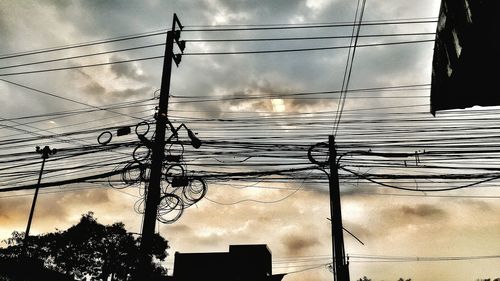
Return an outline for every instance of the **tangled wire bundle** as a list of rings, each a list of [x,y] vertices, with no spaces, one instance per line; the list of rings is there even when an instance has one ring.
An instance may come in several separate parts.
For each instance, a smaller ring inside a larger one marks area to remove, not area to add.
[[[161,195],[158,207],[157,220],[163,223],[168,224],[172,223],[179,219],[185,209],[196,203],[204,197],[207,191],[207,186],[202,177],[188,176],[186,165],[183,159],[184,147],[179,141],[177,135],[174,135],[167,144],[166,154],[162,168],[162,176],[160,184],[161,191]],[[149,184],[151,165],[151,149],[148,144],[153,142],[147,140],[146,136],[149,132],[150,126],[148,122],[142,122],[136,125],[135,132],[141,141],[134,149],[132,155],[132,160],[123,166],[118,167],[115,169],[121,169],[121,176],[120,185],[113,185],[111,178],[108,179],[110,185],[114,188],[120,189],[132,186],[139,186],[141,193],[141,198],[135,203],[134,208],[138,213],[144,213],[145,207],[145,200],[147,193],[146,185]]]

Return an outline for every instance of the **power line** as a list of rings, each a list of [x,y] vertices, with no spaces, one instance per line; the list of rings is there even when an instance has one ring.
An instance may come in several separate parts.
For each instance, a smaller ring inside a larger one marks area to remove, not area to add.
[[[157,44],[153,44],[141,46],[125,48],[121,49],[92,53],[80,55],[64,57],[60,58],[45,60],[38,61],[26,63],[11,65],[0,67],[0,70],[5,69],[20,67],[35,65],[39,64],[57,62],[61,61],[74,59],[83,58],[108,54],[128,51],[137,50],[156,47],[163,46],[166,44],[164,43],[161,43]]]
[[[351,46],[329,46],[327,47],[306,48],[288,49],[265,50],[253,51],[239,51],[217,52],[200,52],[184,53],[183,56],[194,56],[217,55],[241,55],[254,54],[277,53],[302,52],[311,51],[317,51],[341,49],[349,48]],[[109,65],[142,61],[160,59],[165,56],[161,55],[159,56],[153,56],[131,59],[114,61],[110,62],[80,65],[65,67],[51,68],[36,70],[5,73],[0,73],[0,77],[7,76],[31,74],[76,69]],[[434,39],[430,39],[426,40],[405,41],[382,43],[366,44],[358,45],[358,48],[365,47],[373,47],[384,46],[399,45],[423,43],[434,42]]]
[[[77,43],[66,45],[32,50],[0,55],[0,60],[45,53],[92,46],[123,41],[157,36],[166,34],[166,29],[162,29],[158,30],[126,35],[124,35],[110,38],[94,40],[92,41]],[[426,18],[412,18],[406,19],[384,20],[369,21],[365,22],[376,25],[387,23],[401,24],[408,23],[421,23],[417,20],[432,20],[429,22],[437,22],[434,17],[430,17]],[[285,24],[260,25],[242,25],[245,26],[292,26],[298,24]],[[302,23],[301,26],[313,25],[311,26],[320,25],[331,25],[336,23]],[[209,25],[215,28],[222,26],[237,26],[235,25]],[[206,26],[198,25],[200,26],[192,25],[190,27],[208,27]],[[341,22],[339,24],[346,24]]]
[[[329,263],[324,263],[326,264],[321,264],[316,266],[310,267],[307,268],[294,271],[286,272],[285,274],[289,275],[290,274],[295,274],[316,269],[323,267],[325,267],[329,265]]]
[[[350,262],[352,258],[353,259],[361,259],[357,261],[352,259],[353,262],[375,261],[380,262],[429,262],[452,261],[476,260],[489,259],[496,259],[500,258],[500,255],[494,255],[472,256],[411,256],[387,256],[369,255],[365,255],[349,254]]]
[[[221,42],[249,42],[272,41],[299,41],[316,40],[339,39],[349,39],[353,37],[352,35],[341,35],[339,36],[320,36],[298,37],[278,37],[256,38],[244,38],[222,39],[184,39],[188,43],[198,43]],[[404,33],[382,34],[367,34],[359,35],[359,38],[373,38],[388,37],[411,36],[420,36],[435,35],[435,32],[416,32],[412,33]]]
[[[381,255],[372,255],[364,254],[350,253],[348,254],[350,261],[353,259],[375,260],[398,261],[407,261],[411,262],[426,261],[456,261],[467,260],[490,259],[495,259],[500,258],[500,255],[487,255],[465,256],[413,256],[409,255],[405,256]],[[332,255],[312,255],[310,256],[285,257],[274,259],[273,262],[281,263],[308,262],[326,260],[332,260]]]
[[[287,98],[298,99],[303,96],[308,96],[312,95],[315,96],[322,95],[341,94],[343,90],[327,90],[323,91],[314,91],[294,93],[273,94],[255,95],[230,95],[232,96],[223,95],[215,96],[217,95],[203,96],[189,96],[171,95],[172,98],[177,98],[184,99],[183,101],[171,102],[174,103],[185,103],[202,102],[213,101],[236,100],[246,100],[268,98],[279,98],[283,99]],[[407,85],[383,87],[363,88],[349,90],[351,92],[356,93],[365,92],[384,91],[407,90],[428,90],[430,85],[431,84],[416,84],[412,85]],[[362,99],[371,98],[410,98],[429,97],[427,96],[379,96],[381,97],[373,96],[365,96],[361,97],[352,97],[355,98],[364,98]],[[310,96],[305,99],[315,99]]]
[[[116,37],[110,38],[81,43],[77,43],[73,44],[56,47],[47,48],[28,51],[8,54],[0,55],[0,60],[25,56],[38,54],[59,51],[71,49],[91,46],[122,41],[154,36],[163,35],[167,32],[162,30],[160,31],[154,31],[136,34]]]
[[[9,65],[0,67],[0,70],[41,64],[57,62],[74,59],[90,57],[121,52],[131,51],[164,46],[166,43],[160,43],[156,44],[152,44],[133,47],[112,50],[78,55],[64,57],[52,59]],[[247,42],[270,41],[280,41],[299,40],[301,41],[325,39],[333,39],[352,38],[352,36],[318,36],[314,37],[298,37],[276,38],[254,38],[232,39],[189,39],[184,41],[191,43],[210,42]],[[431,35],[435,35],[435,33],[405,33],[383,34],[360,35],[359,37],[371,38],[388,37],[414,36]]]
[[[352,23],[328,23],[324,24],[315,24],[309,25],[305,24],[297,25],[265,26],[261,27],[227,28],[210,28],[188,29],[190,28],[183,29],[183,32],[194,32],[233,31],[246,31],[269,30],[277,30],[300,29],[328,28],[343,27],[349,27],[353,26]],[[422,24],[437,23],[437,20],[422,20],[416,21],[412,20],[410,21],[402,21],[384,22],[380,21],[376,22],[367,22],[354,25],[371,26],[395,25],[418,24]]]
[[[375,184],[391,188],[408,191],[427,192],[432,192],[449,191],[468,188],[477,185],[487,182],[499,179],[500,175],[493,176],[493,175],[485,179],[476,181],[475,182],[459,186],[450,187],[442,188],[407,188],[390,184],[384,183],[373,179],[369,177],[353,171],[344,167],[339,168],[350,173],[354,175],[359,178],[364,179]],[[415,175],[411,177],[416,177]]]
[[[345,104],[346,96],[347,98],[347,93],[352,72],[353,65],[356,51],[358,44],[359,35],[363,21],[362,21],[365,9],[366,0],[362,0],[360,15],[358,21],[359,25],[357,27],[356,34],[352,40],[351,38],[352,52],[352,56],[349,56],[351,52],[350,53],[351,48],[349,48],[349,53],[344,74],[342,85],[341,99],[339,103],[340,110],[338,106],[337,112],[337,116],[336,121],[334,124],[333,135],[336,136],[340,123]],[[354,20],[357,21],[357,15]],[[353,35],[355,30],[353,27]],[[359,6],[359,0],[358,2],[358,8]],[[356,11],[356,16],[358,12]],[[352,43],[354,39],[354,44]]]
[[[19,116],[17,117],[4,118],[4,121],[23,120],[31,120],[36,119],[33,121],[28,122],[30,123],[36,123],[45,121],[50,120],[56,120],[62,118],[73,117],[77,115],[92,113],[106,109],[107,110],[111,110],[128,109],[136,107],[152,106],[154,105],[150,103],[146,103],[154,100],[154,98],[145,99],[135,100],[118,103],[104,105],[96,108],[89,109],[89,106],[82,108],[71,110],[52,112],[41,114]],[[136,113],[142,113],[140,112],[133,112]]]
[[[2,73],[1,72],[0,77],[4,76],[8,76],[39,73],[58,71],[64,70],[68,70],[84,68],[101,66],[117,64],[134,62],[139,61],[144,61],[149,60],[160,59],[164,57],[162,56],[149,56],[151,57],[146,57],[133,59],[123,60],[119,60],[111,62],[82,65],[71,66],[67,67],[51,68],[38,70],[26,71],[6,73]]]
[[[313,51],[333,50],[338,49],[345,49],[351,46],[328,46],[326,47],[298,48],[290,49],[263,50],[255,51],[238,51],[216,52],[200,52],[184,53],[183,56],[193,56],[216,55],[239,55],[254,54],[277,53],[302,52]],[[427,40],[401,41],[397,42],[377,43],[369,44],[361,44],[357,46],[359,48],[397,45],[413,44],[422,43],[435,42],[435,39],[429,39]]]
[[[119,112],[105,108],[85,103],[72,99],[64,97],[51,93],[44,91],[28,86],[0,78],[0,81],[14,85],[31,91],[37,93],[50,96],[56,98],[71,102],[100,110],[110,112],[115,114],[129,117],[137,120],[146,121],[142,118],[140,118],[133,116],[132,116]]]
[[[429,194],[431,195],[425,194],[409,194],[387,193],[383,193],[357,192],[356,194],[366,195],[383,196],[405,197],[414,197],[435,198],[460,198],[481,199],[500,199],[500,196],[482,195],[441,195]]]
[[[252,24],[229,24],[195,25],[185,25],[185,27],[195,28],[206,27],[218,28],[219,27],[261,27],[284,26],[302,26],[313,25],[336,24],[352,24],[352,22],[342,21],[336,22],[320,22],[298,23],[274,23]],[[395,19],[373,20],[368,20],[364,23],[372,23],[395,22],[407,21],[430,20],[437,20],[437,17],[413,17],[411,18],[399,18]]]

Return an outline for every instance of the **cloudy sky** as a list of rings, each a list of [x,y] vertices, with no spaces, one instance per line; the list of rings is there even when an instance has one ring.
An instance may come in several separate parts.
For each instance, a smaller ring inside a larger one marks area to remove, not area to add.
[[[163,56],[164,31],[171,26],[173,12],[177,14],[185,28],[181,36],[188,41],[181,64],[172,70],[170,117],[177,125],[184,121],[203,141],[256,141],[307,146],[326,140],[333,129],[338,100],[348,57],[349,38],[269,41],[238,41],[211,42],[206,39],[288,38],[350,36],[353,27],[247,30],[261,25],[289,27],[316,24],[343,24],[353,22],[358,1],[336,0],[281,0],[261,1],[239,0],[137,1],[99,0],[63,1],[59,0],[27,1],[3,0],[0,4],[0,125],[0,138],[2,149],[2,188],[36,183],[40,160],[34,149],[35,145],[68,148],[96,144],[97,131],[72,137],[39,137],[137,123],[143,118],[152,120],[155,91],[160,88],[162,58],[90,67],[81,66]],[[361,27],[360,36],[359,45],[400,42],[396,44],[356,48],[348,89],[373,89],[369,91],[349,91],[337,135],[339,150],[347,154],[339,163],[360,173],[425,175],[468,172],[478,165],[496,166],[495,155],[487,159],[473,154],[461,159],[460,142],[444,142],[446,137],[459,138],[473,132],[491,139],[500,134],[497,127],[481,132],[482,127],[493,126],[497,117],[489,111],[459,111],[432,117],[429,112],[429,90],[434,36],[440,1],[367,0],[363,16],[364,23],[384,23]],[[468,280],[500,276],[500,259],[472,258],[500,255],[500,207],[496,204],[500,194],[493,181],[486,186],[450,192],[400,192],[358,179],[353,181],[343,170],[341,183],[343,225],[363,241],[364,245],[345,234],[346,251],[351,257],[351,279],[367,276],[376,280],[397,280],[400,276],[417,280]],[[322,176],[321,172],[307,172],[286,177],[236,180],[210,179],[206,198],[187,209],[179,220],[169,225],[159,224],[159,232],[172,243],[167,267],[172,268],[173,252],[227,251],[230,244],[267,244],[272,252],[275,273],[294,272],[283,280],[331,280],[331,274],[325,266],[331,254],[330,214],[326,180],[310,180],[311,175]],[[50,188],[43,191],[39,198],[32,228],[34,234],[63,229],[77,222],[82,213],[93,211],[101,223],[124,222],[131,232],[140,232],[142,217],[133,210],[141,191],[133,187],[116,190],[105,184],[84,183]],[[196,150],[186,147],[185,153],[189,169],[199,173],[267,170],[304,164],[307,160],[306,149],[285,157],[275,150],[256,157],[253,152],[214,146],[202,149],[206,158],[196,157]],[[32,198],[32,191],[0,193],[0,239],[6,239],[14,229],[24,231]],[[383,160],[348,156],[348,150],[377,151],[411,153],[435,150],[435,156],[421,155],[418,160],[435,169],[424,169],[414,156],[398,159],[397,166],[369,166]],[[68,162],[69,166],[88,161],[95,163],[106,154],[107,164],[74,176],[110,171],[122,166],[107,152]],[[418,189],[459,185],[463,182],[421,182],[415,179],[391,184]],[[217,55],[207,53],[319,48],[343,46],[337,49],[276,53]],[[56,174],[65,162],[47,161],[48,181],[72,178],[71,174]],[[46,114],[109,107],[117,104],[136,105],[73,115],[34,117]],[[455,261],[403,261],[410,257],[464,257]],[[29,161],[29,172],[21,173],[8,159]],[[41,51],[56,47],[69,47],[56,51],[22,55],[33,50]],[[114,40],[130,35],[149,35],[133,40]],[[244,28],[237,31],[209,31],[215,28]],[[409,24],[386,24],[392,21],[421,21]],[[455,157],[440,158],[455,147]],[[375,260],[374,256],[393,257],[388,261]],[[324,92],[303,97],[294,93]],[[79,43],[97,43],[84,47],[72,48]],[[7,143],[9,139],[25,140],[18,144]],[[78,56],[102,52],[106,54],[74,58]],[[134,50],[111,52],[109,51],[140,47]],[[73,68],[47,72],[54,68]],[[447,171],[441,165],[452,165]]]

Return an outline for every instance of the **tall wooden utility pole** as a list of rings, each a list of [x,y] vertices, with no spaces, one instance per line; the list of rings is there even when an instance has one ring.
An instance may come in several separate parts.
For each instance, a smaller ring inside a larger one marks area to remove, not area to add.
[[[184,43],[179,40],[181,31],[183,27],[178,19],[176,14],[173,15],[172,28],[167,34],[162,76],[160,93],[158,110],[156,114],[156,121],[155,138],[152,144],[151,168],[150,179],[147,185],[147,191],[140,249],[139,256],[139,264],[134,279],[144,281],[150,280],[150,272],[152,259],[153,237],[154,235],[161,190],[160,184],[162,176],[161,171],[165,155],[164,152],[166,142],[165,140],[167,121],[169,93],[171,77],[172,61],[173,59],[177,66],[180,62],[181,55],[174,55],[173,52],[174,43],[177,43],[182,52],[184,48]],[[181,30],[175,30],[177,26]]]

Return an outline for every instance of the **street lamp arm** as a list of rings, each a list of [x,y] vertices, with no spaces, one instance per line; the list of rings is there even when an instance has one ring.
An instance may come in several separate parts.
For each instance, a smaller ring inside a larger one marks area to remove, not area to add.
[[[167,123],[169,126],[172,133],[172,135],[167,139],[167,143],[171,141],[173,137],[178,137],[178,131],[183,127],[185,128],[188,134],[188,136],[191,140],[191,144],[194,148],[198,148],[202,145],[201,141],[192,130],[191,130],[183,123],[181,123],[176,129],[173,125],[167,118]]]

